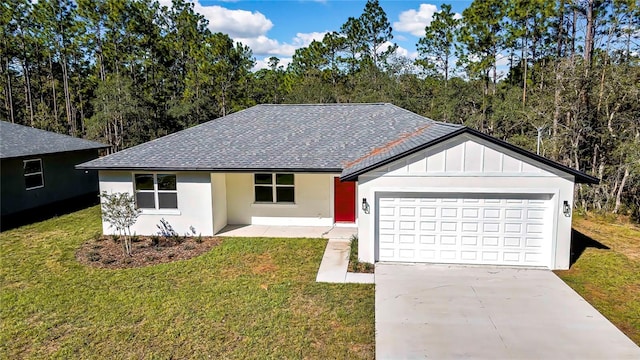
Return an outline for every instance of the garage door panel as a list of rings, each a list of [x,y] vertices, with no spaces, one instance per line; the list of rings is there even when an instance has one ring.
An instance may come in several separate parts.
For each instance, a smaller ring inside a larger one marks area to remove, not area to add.
[[[505,209],[505,219],[513,219],[522,220],[523,218],[523,210],[521,209]]]
[[[545,194],[539,195],[471,194],[469,198],[456,198],[454,194],[439,194],[443,197],[431,197],[425,194],[415,194],[419,196],[380,198],[378,204],[378,261],[439,262],[450,263],[527,265],[542,266],[549,265],[550,247],[550,229],[553,227],[548,224],[551,196]]]
[[[474,233],[479,231],[479,224],[476,222],[462,222],[461,227],[463,232],[468,233]]]
[[[414,244],[417,242],[415,241],[416,235],[414,235],[400,234],[399,239],[399,243],[402,244]]]
[[[392,220],[382,220],[379,222],[379,226],[381,230],[395,230],[396,228],[396,222]]]
[[[465,219],[477,219],[480,217],[480,213],[479,208],[466,208],[466,207],[462,209],[462,218]]]
[[[469,261],[471,261],[469,262],[478,260],[478,252],[476,251],[463,251],[465,250],[461,251],[461,260]]]
[[[424,231],[435,231],[437,227],[437,222],[435,221],[421,221],[420,224],[420,229]]]
[[[456,232],[458,229],[458,224],[457,222],[445,221],[441,221],[440,223],[441,225],[440,230],[443,232]]]
[[[440,238],[440,245],[445,245],[443,246],[452,245],[456,245],[457,243],[457,239],[458,237],[454,235],[441,235]]]
[[[420,235],[420,243],[423,244],[427,244],[427,245],[436,243],[436,235]]]

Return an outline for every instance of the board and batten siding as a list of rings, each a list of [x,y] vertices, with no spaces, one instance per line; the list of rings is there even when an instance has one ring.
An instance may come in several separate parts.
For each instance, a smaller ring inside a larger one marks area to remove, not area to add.
[[[376,262],[375,245],[377,211],[376,207],[379,198],[385,193],[438,193],[453,194],[457,193],[496,194],[549,194],[554,228],[551,235],[552,247],[551,269],[565,269],[569,267],[571,235],[571,216],[566,216],[561,212],[564,200],[573,205],[574,178],[573,176],[469,134],[464,134],[408,156],[359,176],[358,181],[359,202],[365,197],[370,205],[370,214],[365,214],[362,209],[358,210],[359,257],[361,261]]]
[[[197,235],[212,236],[214,232],[212,193],[216,189],[212,184],[212,178],[209,172],[167,172],[160,173],[176,173],[177,203],[178,209],[160,209],[156,210],[144,209],[130,231],[139,235],[152,235],[158,232],[157,226],[164,217],[171,225],[180,235],[191,234],[190,227],[194,227]],[[133,171],[99,171],[100,191],[109,193],[124,192],[134,194]],[[103,222],[103,234],[113,234],[117,232],[109,223]],[[141,171],[136,173],[151,173]]]
[[[333,200],[332,195],[333,179],[340,174],[314,174],[294,173],[295,204],[275,204],[254,203],[254,173],[226,173],[227,202],[227,223],[236,225],[243,224],[285,226],[333,226]]]
[[[98,150],[93,149],[68,152],[38,155],[25,157],[4,159],[0,162],[2,179],[2,186],[0,186],[1,210],[1,215],[5,216],[54,203],[97,192],[98,188],[98,176],[96,170],[81,170],[75,169],[75,165],[98,158]],[[41,159],[42,163],[44,186],[28,190],[25,188],[24,161]]]

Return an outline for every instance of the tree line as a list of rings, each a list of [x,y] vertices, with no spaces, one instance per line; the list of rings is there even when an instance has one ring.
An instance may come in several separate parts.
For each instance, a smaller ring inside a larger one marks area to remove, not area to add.
[[[341,27],[295,52],[291,64],[283,67],[277,57],[270,58],[267,68],[252,72],[255,61],[251,49],[220,33],[211,33],[207,22],[186,0],[175,0],[169,8],[151,0],[39,0],[3,0],[0,10],[0,81],[2,100],[0,119],[100,141],[116,151],[261,103],[389,102],[433,119],[463,124],[603,179],[598,186],[578,186],[576,201],[579,208],[630,214],[640,220],[640,8],[635,0],[474,0],[462,14],[455,14],[450,5],[443,4],[417,43],[417,59],[398,56],[389,19],[377,0],[368,0],[360,16],[347,18]]]

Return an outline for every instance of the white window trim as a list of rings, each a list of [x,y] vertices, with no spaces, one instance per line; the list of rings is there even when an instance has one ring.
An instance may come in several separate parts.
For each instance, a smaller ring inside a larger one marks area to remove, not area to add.
[[[296,205],[296,201],[297,197],[295,193],[295,173],[277,172],[279,173],[255,173],[253,177],[253,198],[254,200],[253,205],[266,205],[289,206]],[[272,189],[272,202],[258,201],[255,200],[255,192],[256,186],[260,186],[265,187],[270,186]],[[277,202],[277,187],[286,187],[294,189],[294,202]],[[293,176],[293,185],[280,185],[276,184],[276,174],[289,174]],[[272,184],[255,184],[255,175],[272,175]]]
[[[177,197],[178,190],[177,192],[177,174],[172,172],[133,172],[132,175],[132,181],[134,197],[138,192],[147,193],[154,193],[154,202],[155,208],[139,208],[136,202],[136,208],[142,211],[143,214],[156,214],[161,215],[165,214],[170,215],[180,214],[179,207],[178,203],[176,208],[159,208],[159,193],[175,193]],[[165,175],[172,175],[176,176],[176,190],[159,190],[157,178],[158,174]],[[137,190],[136,188],[135,175],[153,175],[154,190]]]
[[[25,186],[25,190],[30,190],[42,188],[45,186],[43,172],[43,167],[41,158],[36,158],[38,159],[33,159],[23,160],[23,171],[23,175],[26,179],[27,176],[40,175],[42,185],[33,187],[26,187],[26,183]],[[24,172],[26,168],[26,164],[30,162],[38,162],[40,166],[40,171],[38,172],[28,173]]]

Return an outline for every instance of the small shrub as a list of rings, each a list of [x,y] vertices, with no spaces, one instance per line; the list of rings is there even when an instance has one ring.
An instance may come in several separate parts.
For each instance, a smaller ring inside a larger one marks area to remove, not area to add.
[[[195,242],[199,244],[203,242],[202,235],[200,234],[195,238]]]
[[[127,256],[124,260],[123,258],[123,263],[128,264],[129,264],[133,261],[132,258],[128,257]]]
[[[151,245],[154,247],[158,247],[160,243],[160,237],[157,235],[153,235],[149,238],[151,238]]]
[[[158,235],[167,238],[175,239],[179,238],[179,234],[173,228],[168,221],[163,218],[162,218],[159,225],[156,225],[159,230]]]
[[[115,234],[111,236],[111,239],[114,241],[112,242],[118,243],[120,239],[120,235]]]
[[[116,260],[111,258],[107,258],[103,260],[102,259],[102,263],[106,265],[112,264],[112,263],[116,262]]]
[[[98,261],[101,259],[101,255],[97,252],[95,251],[91,251],[87,253],[87,257],[89,261],[94,262]]]
[[[146,261],[153,261],[157,259],[157,257],[153,256],[147,256],[146,259]]]
[[[195,249],[195,246],[190,244],[186,244],[185,246],[184,244],[184,250],[191,250]]]
[[[142,241],[141,240],[140,238],[137,234],[133,233],[135,234],[131,236],[131,242],[135,242],[134,243]]]

